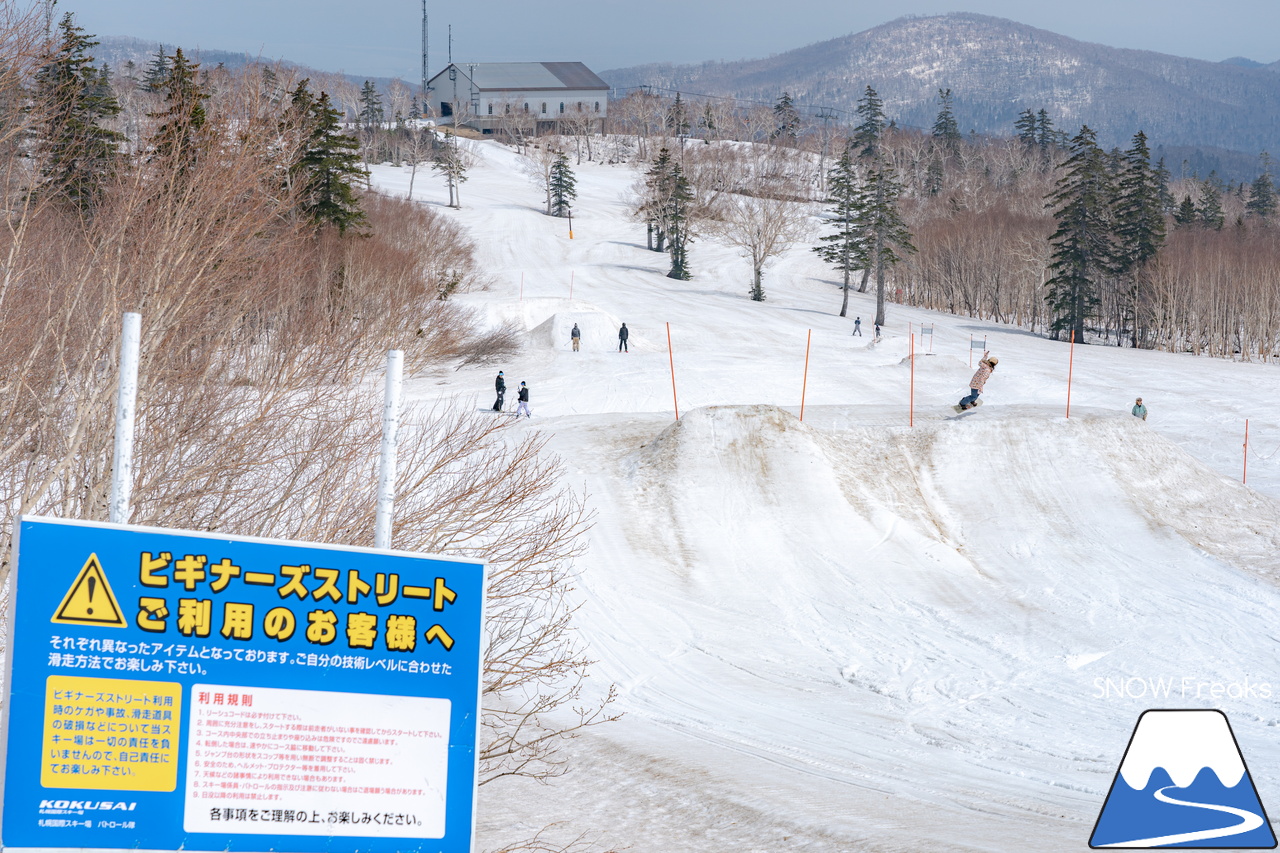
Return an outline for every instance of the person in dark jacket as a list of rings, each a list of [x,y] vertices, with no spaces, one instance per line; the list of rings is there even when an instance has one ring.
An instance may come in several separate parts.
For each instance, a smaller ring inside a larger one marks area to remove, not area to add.
[[[531,412],[529,406],[529,390],[525,382],[521,381],[518,393],[518,405],[516,413],[517,417],[522,413],[527,417],[531,417]]]
[[[855,336],[862,336],[861,327],[861,321],[859,316],[855,318],[854,330],[852,334]]]
[[[497,398],[492,410],[499,413],[503,410],[504,398],[506,388],[503,371],[499,371],[495,380],[495,387]]]
[[[624,351],[629,352],[628,345],[629,331],[625,323],[622,324],[618,334],[619,342],[619,346],[618,351],[622,352]]]
[[[578,325],[575,323],[571,331],[571,336],[572,348],[575,352],[579,351],[581,335]]]

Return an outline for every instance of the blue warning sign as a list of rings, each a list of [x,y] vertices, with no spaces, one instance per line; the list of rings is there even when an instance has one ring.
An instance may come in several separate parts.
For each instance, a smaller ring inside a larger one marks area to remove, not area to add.
[[[1149,710],[1141,714],[1090,839],[1090,848],[1191,848],[1274,849],[1278,844],[1226,716],[1218,710]]]
[[[342,849],[384,853],[466,853],[472,849],[485,568],[478,562],[404,553],[25,517],[16,525],[4,720],[5,745],[0,842],[4,848],[72,848],[313,853]]]

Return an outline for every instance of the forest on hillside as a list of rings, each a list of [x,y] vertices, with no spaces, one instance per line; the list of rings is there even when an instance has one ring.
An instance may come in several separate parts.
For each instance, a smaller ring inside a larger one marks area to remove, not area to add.
[[[1012,323],[1047,335],[1077,340],[1266,361],[1280,353],[1280,229],[1271,159],[1260,153],[1255,180],[1227,184],[1214,174],[1173,177],[1138,126],[1129,148],[1102,150],[1089,128],[1059,129],[1046,110],[1024,110],[1006,137],[990,138],[960,133],[949,90],[939,91],[934,124],[928,130],[898,128],[871,86],[867,86],[854,125],[805,119],[784,92],[774,105],[744,109],[730,100],[667,98],[639,91],[610,104],[611,126],[618,140],[605,155],[631,160],[651,179],[637,188],[637,214],[662,232],[664,212],[676,207],[686,236],[726,233],[726,211],[768,206],[770,200],[790,202],[758,217],[761,222],[817,215],[820,226],[795,240],[843,248],[843,256],[830,259],[838,276],[849,270],[859,291],[878,277],[887,301]],[[679,182],[652,179],[659,161],[678,163]],[[677,182],[690,197],[686,205],[671,199]],[[696,255],[685,264],[696,270]]]

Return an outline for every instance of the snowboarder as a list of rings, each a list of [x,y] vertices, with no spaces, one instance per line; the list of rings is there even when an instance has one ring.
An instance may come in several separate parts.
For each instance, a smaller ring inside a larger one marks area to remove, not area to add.
[[[861,322],[858,316],[855,320],[854,329],[852,334],[855,336],[862,336],[862,333],[860,327]]]
[[[985,383],[990,377],[998,362],[997,358],[989,355],[989,352],[984,352],[980,365],[970,382],[970,394],[961,399],[957,407],[961,411],[971,408],[979,404],[979,397],[984,387]]]
[[[503,371],[499,371],[495,380],[496,400],[492,410],[499,413],[503,410],[504,398],[506,388]]]
[[[516,413],[517,418],[522,413],[527,417],[531,417],[531,412],[529,406],[529,391],[526,383],[522,380],[518,392],[518,405]]]
[[[578,326],[575,322],[571,331],[571,339],[573,351],[578,352],[580,347],[581,334]]]
[[[629,352],[628,345],[629,331],[624,321],[622,324],[618,334],[619,342],[618,352]]]
[[[1131,411],[1132,415],[1140,418],[1145,421],[1147,418],[1148,411],[1143,402],[1141,397],[1138,397]]]

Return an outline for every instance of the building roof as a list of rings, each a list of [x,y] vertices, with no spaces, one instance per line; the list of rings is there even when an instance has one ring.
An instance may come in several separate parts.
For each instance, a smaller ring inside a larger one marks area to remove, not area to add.
[[[581,62],[507,62],[503,63],[453,63],[460,77],[469,77],[477,90],[483,92],[566,89],[571,90],[607,90],[611,87]],[[429,82],[436,86],[436,79],[448,71],[447,67]]]

